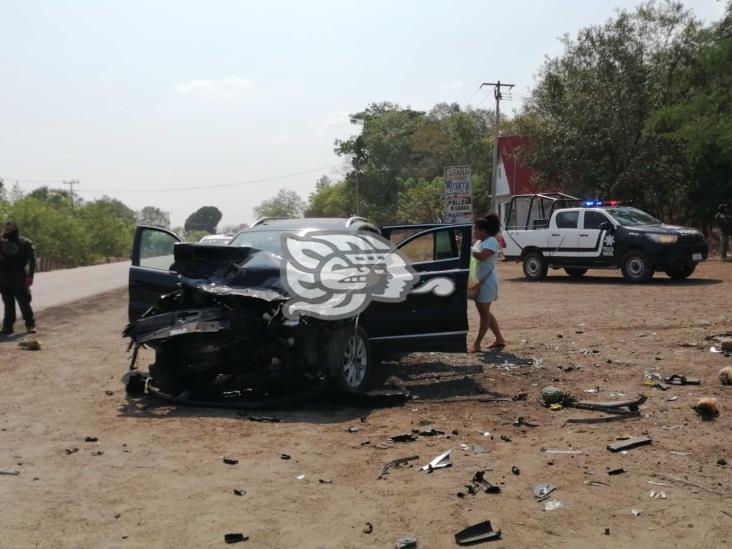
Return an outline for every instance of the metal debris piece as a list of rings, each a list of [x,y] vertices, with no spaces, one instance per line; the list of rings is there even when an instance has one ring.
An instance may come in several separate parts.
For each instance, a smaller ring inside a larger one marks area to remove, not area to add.
[[[333,480],[329,480],[319,479],[319,483],[322,484],[335,484],[335,481]]]
[[[540,448],[539,452],[543,453],[552,454],[579,454],[583,453],[583,450],[567,449],[552,449]]]
[[[474,454],[482,454],[487,453],[490,451],[488,449],[482,446],[477,444],[473,444],[472,446],[472,450]]]
[[[481,470],[475,473],[472,480],[473,486],[482,488],[485,493],[496,494],[502,493],[500,487],[489,482],[485,477],[485,471]]]
[[[506,442],[510,442],[512,441],[510,437],[507,435],[502,435],[501,434],[500,439]]]
[[[417,549],[417,538],[410,536],[403,536],[397,540],[395,546],[396,549]]]
[[[636,437],[628,439],[629,440],[618,441],[607,446],[607,449],[612,452],[618,452],[632,449],[640,446],[652,444],[652,440],[649,436],[645,436]]]
[[[417,436],[413,433],[401,433],[403,434],[395,435],[388,438],[393,442],[412,442],[417,440]]]
[[[451,450],[447,450],[447,451],[439,455],[427,464],[422,467],[421,470],[429,472],[438,469],[450,467],[452,466],[451,457]]]
[[[623,468],[618,468],[607,471],[609,472],[606,473],[611,476],[622,474],[626,472]]]
[[[280,458],[283,460],[290,460],[291,458],[291,456],[289,454],[283,453],[280,456]]]
[[[514,466],[513,465],[511,470],[514,475],[520,475],[520,470],[518,467]]]
[[[366,522],[363,531],[363,533],[367,534],[371,534],[373,531],[373,527],[372,523],[368,522]]]
[[[641,512],[641,510],[636,509],[632,509],[631,512],[632,515],[638,517],[636,516],[640,516]]]
[[[663,380],[668,384],[673,385],[700,385],[702,381],[698,378],[687,377],[683,375],[677,374],[673,374],[667,377]]]
[[[68,455],[78,452],[80,450],[76,447],[71,448],[65,449],[65,453]]]
[[[237,488],[233,489],[233,493],[238,496],[243,496],[248,492],[244,489],[235,489]]]
[[[513,425],[518,427],[522,426],[531,427],[537,427],[538,425],[539,424],[532,423],[526,420],[523,416],[518,416],[512,423]]]
[[[378,478],[380,479],[387,475],[390,469],[407,463],[415,460],[419,459],[419,455],[414,456],[399,458],[391,461],[385,464],[381,469]]]
[[[224,540],[226,544],[232,544],[242,542],[248,540],[249,538],[248,536],[242,533],[229,533],[224,535]]]
[[[649,492],[649,496],[653,499],[667,499],[666,493],[663,491],[659,491],[653,490]]]
[[[224,463],[226,463],[226,465],[235,465],[240,462],[239,461],[238,459],[228,457],[224,457]]]
[[[302,474],[301,474],[294,477],[298,480],[302,480],[304,479],[306,475]]]
[[[347,430],[347,432],[351,433],[355,433],[359,432],[359,428],[357,427],[349,427]]]
[[[490,521],[486,519],[486,521],[470,526],[455,534],[455,540],[458,545],[470,545],[493,540],[499,539],[501,535],[501,530],[494,530]]]
[[[0,469],[0,475],[11,476],[18,476],[20,473],[20,471],[15,469]]]
[[[93,436],[87,436],[84,441],[88,443],[98,442],[98,438]]]
[[[435,428],[432,428],[428,430],[414,430],[413,433],[418,434],[418,435],[427,437],[432,436],[444,435],[445,433]]]
[[[539,502],[545,499],[557,488],[549,484],[537,484],[532,487],[532,491],[535,497]]]

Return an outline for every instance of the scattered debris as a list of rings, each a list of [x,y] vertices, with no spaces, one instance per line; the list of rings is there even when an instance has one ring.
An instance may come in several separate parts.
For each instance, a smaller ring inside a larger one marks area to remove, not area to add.
[[[365,526],[363,529],[363,533],[367,534],[371,534],[373,531],[373,527],[372,523],[366,521]]]
[[[349,427],[347,430],[347,432],[351,433],[355,433],[359,432],[359,428],[357,427]]]
[[[546,499],[556,488],[550,484],[537,484],[531,487],[535,498],[539,501]]]
[[[41,342],[34,338],[25,338],[18,343],[18,345],[22,350],[33,351],[37,351],[41,350]]]
[[[472,479],[472,485],[465,485],[468,489],[469,493],[473,494],[477,492],[478,489],[482,489],[485,493],[496,494],[502,493],[500,487],[489,482],[485,477],[486,471],[480,470],[475,473]]]
[[[304,479],[306,475],[302,474],[301,474],[294,477],[298,480],[302,480]]]
[[[238,496],[243,496],[248,492],[244,489],[235,489],[237,488],[233,489],[233,493]]]
[[[671,476],[657,473],[652,473],[651,476],[653,477],[660,478],[666,480],[679,482],[684,484],[698,488],[721,497],[729,497],[729,496],[716,491],[705,487],[699,484],[676,477]]]
[[[649,484],[666,487],[671,487],[671,485],[665,483],[661,483],[652,481],[647,481],[648,483]]]
[[[93,436],[86,436],[84,442],[90,443],[97,442],[98,440],[98,438]]]
[[[319,479],[319,483],[322,484],[335,484],[335,481],[333,480],[329,480]]]
[[[698,402],[692,408],[700,419],[704,421],[710,421],[716,419],[719,415],[719,411],[716,398],[705,397],[698,400]]]
[[[229,533],[224,535],[224,540],[226,544],[232,544],[242,542],[248,540],[249,538],[248,536],[242,533]]]
[[[398,549],[417,549],[417,538],[410,536],[403,536],[396,541],[395,548]]]
[[[518,427],[522,426],[531,427],[536,427],[539,425],[537,424],[526,421],[524,417],[522,416],[518,416],[512,423],[513,425]]]
[[[512,442],[511,438],[507,435],[501,435],[500,438],[503,441],[508,442]]]
[[[476,544],[481,542],[495,540],[500,538],[501,534],[500,530],[494,530],[490,521],[486,520],[486,521],[470,526],[455,534],[455,540],[458,545],[469,545]]]
[[[411,461],[418,460],[420,456],[416,455],[414,456],[406,457],[393,460],[385,464],[381,469],[378,478],[380,479],[387,475],[390,469],[393,468],[398,467]]]
[[[598,387],[594,387],[596,388],[586,389],[583,391],[586,393],[598,393],[600,392],[600,388]]]
[[[427,464],[420,469],[429,473],[436,469],[446,468],[452,466],[451,457],[451,450],[447,450],[447,451],[439,455]]]
[[[669,452],[673,455],[680,456],[685,456],[692,455],[692,453],[690,452],[675,451],[671,451]]]
[[[520,475],[520,470],[518,467],[514,466],[513,465],[511,470],[513,474],[517,476]]]
[[[223,457],[223,463],[230,465],[233,465],[238,464],[239,460],[234,458],[227,457]]]
[[[20,473],[20,471],[15,469],[0,469],[0,475],[9,476],[18,476]]]
[[[75,447],[70,448],[66,449],[65,448],[65,453],[68,455],[75,453],[79,451],[79,448]]]
[[[607,474],[611,476],[622,474],[624,474],[626,471],[622,468],[617,468],[608,471]]]
[[[649,492],[649,496],[653,499],[667,499],[666,493],[663,491],[657,491],[653,490]]]
[[[539,451],[540,453],[555,454],[582,454],[584,450],[568,449],[552,449],[540,448]]]
[[[289,454],[283,453],[280,456],[281,460],[290,460],[291,458],[291,456]]]
[[[641,512],[641,510],[635,509],[631,509],[631,515],[636,516],[640,516]]]
[[[720,382],[724,385],[732,385],[732,366],[726,366],[720,370],[719,375]]]
[[[446,432],[442,431],[433,427],[430,429],[412,429],[412,433],[413,433],[422,437],[435,437],[439,435],[444,435]]]
[[[587,484],[593,486],[609,486],[609,484],[598,480],[596,480],[592,479],[594,480],[589,480],[585,482]]]
[[[543,509],[545,512],[548,511],[553,511],[562,507],[562,503],[558,500],[556,500],[552,499],[545,502]]]
[[[697,378],[693,378],[678,374],[673,374],[667,377],[663,380],[668,384],[673,385],[701,385],[701,380]]]
[[[612,452],[618,452],[632,449],[640,446],[652,444],[652,439],[648,436],[645,435],[643,436],[631,438],[626,440],[618,441],[607,446],[607,449]]]
[[[393,442],[412,442],[417,440],[417,435],[413,433],[405,433],[397,435],[395,435],[388,438]]]

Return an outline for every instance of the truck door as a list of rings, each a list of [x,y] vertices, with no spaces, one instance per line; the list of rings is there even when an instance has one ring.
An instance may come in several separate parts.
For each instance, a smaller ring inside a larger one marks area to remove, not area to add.
[[[385,227],[382,234],[396,237],[397,247],[403,256],[420,275],[419,286],[434,278],[443,277],[451,279],[455,285],[455,291],[449,296],[438,296],[433,293],[411,294],[402,303],[371,302],[364,316],[371,346],[379,352],[440,351],[465,352],[468,326],[467,315],[467,283],[470,258],[471,236],[472,227],[468,225],[433,225],[421,231],[413,226]],[[398,235],[410,233],[415,233],[403,239]]]
[[[176,273],[170,271],[173,261],[173,246],[182,239],[174,233],[159,227],[145,226],[137,226],[134,239],[128,287],[129,295],[128,315],[131,322],[135,320],[143,313],[157,302],[159,297],[176,289],[178,278]]]
[[[547,244],[549,257],[568,258],[576,257],[580,232],[579,228],[579,222],[580,210],[564,210],[556,213],[554,219],[554,223],[549,227]]]
[[[581,229],[579,232],[578,245],[580,257],[590,257],[595,258],[599,257],[602,253],[603,244],[602,239],[604,231],[600,229],[601,224],[610,221],[608,217],[600,211],[590,210],[586,210],[582,212],[581,221]]]

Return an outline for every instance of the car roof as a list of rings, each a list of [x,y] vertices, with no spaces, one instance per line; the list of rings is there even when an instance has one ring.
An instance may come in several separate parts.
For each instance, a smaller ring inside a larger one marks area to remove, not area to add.
[[[251,227],[242,232],[275,231],[309,231],[316,230],[320,231],[351,230],[353,231],[364,230],[379,232],[377,227],[369,222],[365,218],[357,217],[349,218],[266,218],[257,222]]]

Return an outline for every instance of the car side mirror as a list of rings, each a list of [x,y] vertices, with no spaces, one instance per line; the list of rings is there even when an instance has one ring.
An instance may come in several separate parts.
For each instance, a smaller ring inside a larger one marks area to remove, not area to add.
[[[614,226],[611,222],[607,221],[606,221],[602,223],[601,223],[599,227],[600,229],[605,231],[614,232]]]

